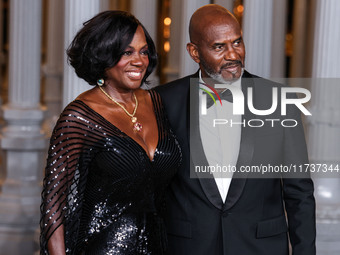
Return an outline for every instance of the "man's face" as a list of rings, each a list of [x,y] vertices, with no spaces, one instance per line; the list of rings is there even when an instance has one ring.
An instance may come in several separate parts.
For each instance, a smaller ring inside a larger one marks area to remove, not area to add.
[[[245,48],[243,43],[241,30],[237,22],[231,19],[219,19],[204,27],[202,32],[202,36],[196,45],[198,53],[199,63],[202,73],[202,77],[211,78],[221,83],[230,83],[238,79],[242,74],[245,56]]]

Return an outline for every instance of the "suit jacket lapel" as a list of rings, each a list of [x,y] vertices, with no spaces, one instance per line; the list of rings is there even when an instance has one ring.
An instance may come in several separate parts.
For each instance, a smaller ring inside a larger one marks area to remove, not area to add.
[[[190,130],[189,135],[191,162],[191,175],[193,174],[197,176],[191,176],[198,179],[205,194],[209,201],[218,209],[222,209],[223,203],[215,181],[210,173],[196,173],[194,167],[197,166],[207,166],[209,165],[205,155],[200,134],[199,125],[199,95],[198,74],[195,81],[191,80],[190,89],[190,105],[189,110],[190,114]]]
[[[215,181],[209,172],[198,175],[196,175],[207,198],[216,208],[223,210],[228,210],[238,201],[243,191],[246,181],[247,173],[234,173],[225,203],[224,205]],[[199,129],[199,87],[196,81],[195,85],[191,80],[189,95],[190,104],[189,107],[189,116],[190,120],[188,134],[190,145],[190,153],[192,162],[191,167],[198,166],[207,166],[209,165],[205,156]],[[237,170],[242,166],[250,165],[253,157],[254,147],[254,129],[245,125],[241,131],[241,141],[239,154],[237,164]],[[246,105],[247,93],[247,87],[254,87],[252,76],[247,72],[245,70],[242,80],[242,90],[245,97],[245,103]],[[252,114],[249,111],[248,107],[245,105],[245,113],[242,117],[242,121],[246,121],[252,118]],[[198,82],[198,72],[195,76]],[[195,173],[194,169],[191,169],[191,173]]]
[[[237,169],[240,169],[241,166],[246,166],[250,165],[253,157],[254,147],[254,138],[255,140],[254,132],[254,128],[248,127],[245,123],[245,127],[242,126],[241,133],[241,141],[239,154],[237,164]],[[226,201],[224,205],[223,210],[228,210],[237,202],[241,195],[243,191],[246,181],[247,173],[242,173],[234,173],[229,189]],[[242,90],[245,100],[245,113],[242,117],[242,121],[247,122],[247,120],[251,119],[252,115],[249,110],[246,104],[247,98],[247,91],[248,87],[254,88],[253,80],[251,75],[245,71],[241,82]]]

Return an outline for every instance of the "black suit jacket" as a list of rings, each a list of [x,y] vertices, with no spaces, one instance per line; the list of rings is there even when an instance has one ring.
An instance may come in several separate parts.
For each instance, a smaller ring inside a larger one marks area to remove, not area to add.
[[[167,208],[166,221],[169,245],[169,254],[176,255],[221,255],[288,255],[288,232],[293,249],[293,255],[315,255],[315,203],[313,193],[313,185],[308,173],[299,178],[254,178],[246,173],[234,173],[225,204],[223,203],[214,179],[210,178],[190,178],[190,166],[199,165],[207,165],[200,138],[198,122],[198,84],[190,84],[190,79],[199,77],[197,73],[156,88],[163,100],[171,126],[177,137],[182,148],[183,156],[183,162],[167,193]],[[241,131],[241,142],[237,167],[257,165],[300,165],[308,162],[307,153],[303,129],[300,117],[300,111],[292,106],[287,110],[287,116],[281,116],[279,103],[277,110],[270,116],[254,116],[245,105],[245,113],[242,117],[246,122],[250,119],[294,119],[298,121],[298,125],[293,128],[283,127],[278,121],[274,127],[265,126],[256,128],[245,125]],[[247,98],[247,88],[253,88],[254,108],[259,109],[269,109],[272,103],[272,88],[281,85],[252,75],[245,71],[241,82],[243,92]],[[195,153],[190,153],[190,141]]]

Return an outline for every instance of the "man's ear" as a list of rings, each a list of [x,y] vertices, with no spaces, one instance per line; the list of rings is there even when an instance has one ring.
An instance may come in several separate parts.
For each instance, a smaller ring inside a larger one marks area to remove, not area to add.
[[[187,47],[187,50],[189,54],[194,61],[199,64],[200,62],[199,53],[196,45],[192,43],[188,43],[186,49]]]

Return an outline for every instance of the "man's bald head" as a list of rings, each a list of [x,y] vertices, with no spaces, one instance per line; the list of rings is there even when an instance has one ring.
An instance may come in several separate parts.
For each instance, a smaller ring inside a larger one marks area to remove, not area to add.
[[[191,42],[187,44],[187,50],[193,60],[199,64],[202,76],[202,78],[211,78],[219,83],[232,82],[240,78],[243,72],[245,53],[245,48],[242,37],[242,33],[240,25],[235,17],[226,9],[218,5],[210,4],[200,8],[192,15],[189,26],[190,40]]]
[[[193,14],[190,20],[189,27],[189,34],[191,42],[196,43],[198,39],[204,37],[207,30],[209,30],[209,26],[219,20],[223,20],[228,23],[237,23],[239,27],[239,25],[237,20],[233,14],[223,7],[219,5],[215,4],[210,4],[203,6],[196,10]]]

